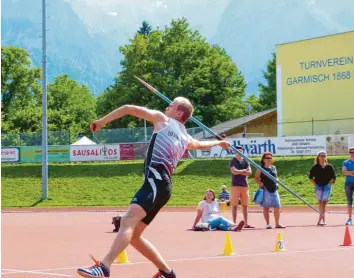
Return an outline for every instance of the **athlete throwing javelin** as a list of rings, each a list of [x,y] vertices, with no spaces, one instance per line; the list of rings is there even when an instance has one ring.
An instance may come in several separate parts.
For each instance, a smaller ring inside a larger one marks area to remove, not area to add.
[[[158,271],[152,278],[175,278],[176,274],[166,263],[155,247],[146,239],[142,237],[142,233],[168,201],[171,195],[172,189],[171,177],[179,161],[186,150],[205,149],[209,149],[215,146],[220,146],[226,149],[230,149],[230,143],[226,141],[199,141],[189,136],[185,128],[185,124],[193,114],[194,108],[188,99],[181,97],[177,97],[169,104],[164,113],[138,106],[130,105],[125,105],[113,111],[102,118],[91,123],[90,127],[92,131],[97,131],[111,121],[121,118],[126,115],[130,115],[147,120],[153,124],[154,128],[154,132],[150,141],[144,163],[144,182],[141,188],[136,192],[126,213],[121,219],[121,225],[115,239],[112,244],[110,249],[101,262],[92,257],[95,263],[92,267],[86,268],[78,268],[77,273],[84,277],[110,277],[110,267],[117,256],[130,244],[149,260],[157,267]]]

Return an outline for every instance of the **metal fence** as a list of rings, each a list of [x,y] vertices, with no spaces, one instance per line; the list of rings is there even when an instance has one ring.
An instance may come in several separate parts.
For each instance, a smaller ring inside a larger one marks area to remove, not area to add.
[[[86,136],[96,143],[106,144],[109,143],[132,143],[145,142],[149,140],[153,132],[153,127],[138,127],[136,128],[128,128],[106,129],[101,130],[93,135],[92,133],[84,134],[80,134]],[[26,132],[28,133],[1,133],[1,143],[2,147],[9,146],[40,146],[42,143],[42,136],[41,132],[35,133]],[[48,145],[69,145],[77,141],[81,136],[76,137],[71,135],[69,131],[48,131]],[[187,129],[189,134],[194,137],[196,134],[201,135],[202,138],[206,138],[209,134],[208,134],[200,128],[191,128]]]
[[[309,135],[315,135],[346,134],[350,134],[354,133],[354,118],[325,119],[315,119],[313,118],[308,120],[293,122],[288,122],[278,123],[278,128],[282,127],[284,136]]]
[[[313,119],[295,122],[289,122],[277,123],[276,121],[268,122],[261,121],[244,123],[236,127],[232,126],[222,126],[225,131],[233,129],[236,134],[233,134],[233,137],[275,136],[281,127],[283,130],[283,136],[298,136],[348,134],[354,134],[354,118],[346,118],[344,119],[331,119],[323,120]],[[149,140],[153,131],[153,127],[138,127],[136,128],[126,128],[104,129],[94,134],[90,133],[83,133],[78,136],[67,131],[48,131],[48,145],[69,145],[77,141],[83,134],[96,143],[106,144],[109,143],[132,143],[145,142]],[[33,133],[28,132],[26,133],[1,133],[1,142],[2,146],[38,146],[42,144],[42,136],[41,132]],[[213,136],[199,127],[186,129],[190,135],[200,140],[208,138],[213,138]],[[218,133],[224,133],[223,130],[214,130]],[[274,130],[274,135],[267,135],[272,130]]]
[[[37,146],[42,144],[42,132],[27,132],[23,133],[1,133],[1,143],[2,147],[7,146]],[[48,131],[48,145],[69,145],[71,141],[70,136],[70,131]]]

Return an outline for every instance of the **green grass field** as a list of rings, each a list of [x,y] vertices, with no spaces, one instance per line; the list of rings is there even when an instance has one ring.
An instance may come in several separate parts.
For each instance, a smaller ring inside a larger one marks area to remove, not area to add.
[[[49,199],[41,203],[41,164],[2,164],[2,208],[17,207],[54,207],[77,206],[127,206],[135,192],[141,185],[143,180],[142,171],[143,161],[122,161],[111,163],[49,164]],[[212,188],[218,193],[222,184],[229,185],[231,179],[228,167],[229,159],[208,159],[203,160],[189,160],[181,161],[173,178],[173,194],[167,206],[197,206],[207,188]],[[308,173],[314,162],[314,157],[275,157],[275,164],[278,170],[279,180],[281,181],[311,204],[316,204],[313,186],[308,179]],[[331,156],[328,161],[336,168],[337,180],[334,186],[330,204],[344,204],[346,200],[344,192],[344,177],[341,173],[341,163],[347,156]],[[279,191],[281,198],[282,205],[304,204],[302,202],[280,186]],[[250,194],[257,188],[252,175],[250,179]],[[254,158],[255,163],[259,163],[259,158]],[[253,174],[257,170],[252,167]]]

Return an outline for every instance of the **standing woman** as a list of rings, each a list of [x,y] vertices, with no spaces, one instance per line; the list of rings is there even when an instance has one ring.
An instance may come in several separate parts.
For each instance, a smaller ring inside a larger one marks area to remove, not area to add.
[[[329,200],[332,190],[332,185],[336,179],[336,175],[333,166],[327,162],[327,153],[323,151],[318,153],[316,158],[316,162],[310,170],[309,178],[311,182],[315,187],[315,191],[319,205],[320,216],[317,225],[326,225],[325,214],[326,209],[326,205]]]
[[[274,208],[275,228],[285,228],[285,226],[281,225],[279,221],[280,219],[280,199],[278,191],[278,187],[276,183],[264,174],[258,169],[255,174],[255,179],[256,183],[264,189],[264,198],[261,204],[263,208],[263,214],[267,225],[266,228],[268,229],[272,229],[270,222],[269,212],[269,208]],[[272,152],[266,152],[262,154],[261,163],[261,167],[274,177],[277,178],[277,172],[276,168],[272,163]]]

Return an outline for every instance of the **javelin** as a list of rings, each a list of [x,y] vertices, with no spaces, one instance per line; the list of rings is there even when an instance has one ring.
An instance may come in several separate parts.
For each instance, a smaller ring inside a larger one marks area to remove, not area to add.
[[[299,199],[315,211],[321,215],[321,213],[315,208],[301,197],[295,192],[289,188],[284,184],[280,181],[271,175],[265,170],[260,166],[254,162],[249,158],[242,153],[238,151],[235,147],[231,145],[230,147],[237,153],[243,157],[245,159],[252,165],[258,169],[264,174],[276,183],[280,184],[283,187],[289,192]],[[138,80],[148,89],[153,93],[157,95],[165,101],[165,102],[169,103],[173,102],[171,100],[149,84],[138,77],[134,76],[137,80]],[[220,136],[218,135],[213,131],[198,120],[192,116],[190,119],[196,124],[203,129],[214,135],[217,140],[225,140]]]

